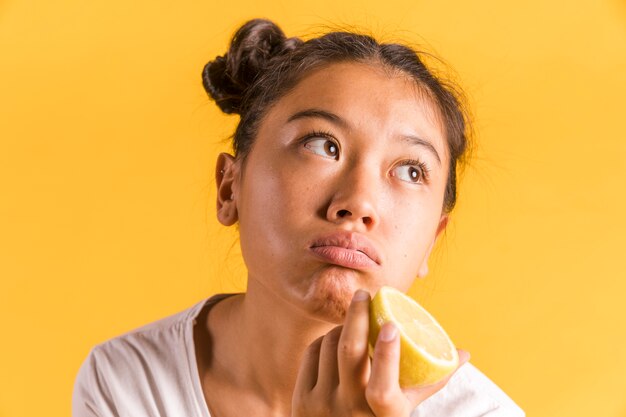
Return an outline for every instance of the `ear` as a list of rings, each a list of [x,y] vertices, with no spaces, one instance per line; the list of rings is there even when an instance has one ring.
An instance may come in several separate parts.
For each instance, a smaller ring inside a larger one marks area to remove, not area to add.
[[[217,218],[223,225],[228,226],[235,224],[238,219],[238,214],[236,202],[236,195],[238,190],[239,178],[239,167],[240,165],[232,155],[225,153],[220,153],[217,159],[215,175],[217,188]]]
[[[428,264],[428,260],[435,244],[437,240],[440,235],[445,229],[449,221],[449,215],[445,214],[441,216],[436,232],[435,236],[423,260],[418,272],[418,277],[423,278],[427,275],[429,271]]]

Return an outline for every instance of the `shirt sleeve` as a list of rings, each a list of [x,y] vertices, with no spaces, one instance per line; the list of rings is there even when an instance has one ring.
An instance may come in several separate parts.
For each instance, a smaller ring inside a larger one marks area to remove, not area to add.
[[[72,417],[119,417],[111,398],[110,391],[102,377],[98,368],[96,357],[96,348],[94,348],[82,364],[78,372],[74,385],[72,399]]]

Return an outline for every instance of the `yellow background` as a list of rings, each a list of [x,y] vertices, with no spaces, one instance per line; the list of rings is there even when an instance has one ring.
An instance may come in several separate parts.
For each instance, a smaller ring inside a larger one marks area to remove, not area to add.
[[[299,4],[278,0],[259,2],[81,0],[65,1],[0,1],[0,416],[68,416],[74,376],[91,346],[133,328],[177,312],[214,293],[244,290],[245,276],[234,230],[222,227],[215,221],[213,168],[217,151],[229,148],[224,141],[234,129],[236,118],[222,115],[202,91],[200,73],[205,62],[224,52],[231,33],[248,18],[268,17],[279,23],[290,37],[315,32],[327,24],[356,24],[386,38],[418,41],[445,58],[468,93],[476,121],[478,150],[464,177],[454,220],[431,260],[431,274],[410,292],[440,320],[458,345],[472,352],[472,361],[532,416],[626,416],[626,275],[624,271],[626,128],[626,2],[606,0],[505,2],[496,0],[398,1],[320,1]]]

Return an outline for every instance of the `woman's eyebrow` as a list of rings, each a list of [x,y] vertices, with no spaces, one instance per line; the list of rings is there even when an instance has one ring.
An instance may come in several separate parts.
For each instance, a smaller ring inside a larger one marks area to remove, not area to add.
[[[410,135],[402,136],[401,138],[416,145],[424,147],[432,153],[435,157],[441,167],[441,160],[435,148],[430,141],[421,138],[416,136]]]
[[[298,119],[307,118],[321,118],[340,126],[340,127],[345,129],[349,128],[348,123],[337,115],[328,111],[319,109],[312,108],[301,111],[295,113],[288,118],[287,123],[291,122]]]

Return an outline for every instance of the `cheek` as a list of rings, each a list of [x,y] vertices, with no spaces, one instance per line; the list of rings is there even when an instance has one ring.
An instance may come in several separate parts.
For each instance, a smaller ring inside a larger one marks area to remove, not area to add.
[[[316,194],[314,185],[307,180],[307,176],[298,173],[279,161],[261,161],[257,162],[252,160],[246,171],[255,175],[244,175],[239,196],[239,225],[242,254],[251,270],[258,257],[263,263],[268,264],[267,260],[279,261],[284,265],[286,256],[293,245],[304,245],[305,236],[301,236],[298,232],[310,224],[316,210]],[[269,268],[270,264],[262,267]]]
[[[394,276],[398,279],[405,278],[412,281],[417,275],[418,270],[425,258],[432,242],[433,242],[439,219],[439,213],[427,204],[404,204],[400,203],[391,208],[387,224],[387,239],[389,251],[389,267],[393,269]]]
[[[314,214],[307,211],[316,201],[315,186],[308,181],[305,176],[286,169],[276,170],[268,169],[264,170],[256,169],[253,178],[247,178],[246,182],[242,188],[241,205],[240,211],[243,223],[248,219],[254,221],[258,227],[276,220],[281,220],[279,224],[296,220]]]

